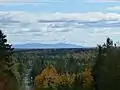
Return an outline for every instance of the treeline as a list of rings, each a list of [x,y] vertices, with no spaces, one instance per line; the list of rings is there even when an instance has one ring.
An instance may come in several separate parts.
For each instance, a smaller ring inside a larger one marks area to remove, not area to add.
[[[110,38],[107,38],[106,42],[102,45],[98,45],[96,49],[89,50],[85,51],[85,50],[81,51],[77,50],[64,50],[66,51],[52,50],[25,50],[18,51],[20,50],[15,50],[10,46],[12,45],[7,44],[6,36],[0,30],[0,82],[2,80],[9,83],[8,84],[9,90],[16,90],[20,89],[20,87],[18,87],[25,83],[24,82],[23,80],[26,73],[28,69],[32,69],[29,75],[31,83],[32,84],[34,85],[34,89],[37,90],[120,90],[120,47],[115,44]],[[0,90],[4,90],[3,87],[0,86]]]
[[[65,58],[63,58],[60,60],[62,63],[51,64],[55,67],[50,68],[48,64],[45,69],[42,69],[42,73],[40,69],[39,68],[40,72],[36,77],[35,80],[35,84],[36,90],[120,90],[120,47],[116,46],[110,38],[107,38],[106,43],[105,43],[102,45],[98,45],[98,47],[96,53],[97,54],[92,54],[94,56],[90,57],[88,57],[90,54],[81,54],[80,57],[77,57],[73,54],[67,57],[67,59]],[[65,65],[67,66],[68,63],[68,68],[64,68],[64,72],[59,71],[58,67],[61,66],[61,69]],[[79,63],[80,63],[80,66],[78,67],[73,69],[72,66],[75,67]],[[63,62],[67,60],[69,61],[66,63]],[[72,68],[73,71],[69,70]],[[79,69],[82,67],[84,69]],[[91,57],[95,56],[94,58]],[[58,61],[57,59],[56,62]],[[77,60],[78,62],[76,62]],[[41,64],[40,66],[42,66]],[[77,63],[74,63],[75,62]]]
[[[63,73],[67,72],[71,73],[75,72],[77,73],[83,70],[84,69],[84,65],[88,62],[90,62],[92,66],[95,59],[96,49],[40,49],[42,50],[38,49],[39,50],[33,49],[35,50],[20,50],[14,51],[16,52],[12,55],[20,62],[21,66],[21,70],[26,69],[32,68],[32,70],[30,74],[30,77],[32,77],[32,81],[34,81],[36,75],[38,75],[43,70],[45,66],[49,65],[53,65],[57,70],[58,72]],[[21,75],[25,73],[21,72]]]

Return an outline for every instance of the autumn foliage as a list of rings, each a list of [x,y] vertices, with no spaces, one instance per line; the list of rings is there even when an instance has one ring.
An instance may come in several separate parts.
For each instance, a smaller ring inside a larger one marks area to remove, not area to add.
[[[56,88],[58,90],[64,90],[69,89],[73,90],[73,88],[77,85],[74,85],[75,81],[76,81],[75,77],[78,75],[74,74],[71,74],[67,73],[67,72],[63,74],[59,74],[56,69],[52,66],[50,66],[52,65],[48,66],[40,73],[42,74],[37,75],[35,79],[35,82],[36,90],[43,90],[43,88],[51,88],[49,87],[54,88]],[[83,85],[82,83],[83,88],[87,86],[92,86],[93,79],[91,74],[91,70],[89,68],[85,68],[85,70],[82,74],[82,78],[81,80],[83,80]],[[78,81],[77,79],[77,83],[80,83],[78,82],[79,80]],[[87,89],[85,90],[89,90],[91,89]]]
[[[59,77],[60,79],[59,75],[56,70],[53,66],[49,66],[47,67],[42,71],[40,75],[36,76],[35,81],[36,86],[37,88],[41,88],[43,86],[47,87],[52,86],[52,87],[59,83]]]
[[[92,76],[91,69],[90,67],[86,67],[83,73],[82,74],[83,82],[83,86],[84,90],[93,90],[93,82],[94,80]]]

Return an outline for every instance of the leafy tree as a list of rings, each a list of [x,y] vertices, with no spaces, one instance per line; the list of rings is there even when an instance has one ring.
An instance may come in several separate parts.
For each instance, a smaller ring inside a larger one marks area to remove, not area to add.
[[[83,86],[83,79],[81,73],[80,75],[76,75],[74,81],[73,86],[73,90],[82,90]]]
[[[89,66],[89,64],[86,68],[85,66],[85,69],[83,73],[82,72],[83,83],[84,81],[83,86],[83,90],[93,90],[93,79],[91,69]]]
[[[35,80],[36,88],[39,88],[37,89],[42,88],[43,88],[44,85],[44,89],[46,86],[48,88],[53,87],[54,89],[59,81],[59,75],[56,70],[51,64],[50,66],[48,66],[42,71],[40,75],[36,76]]]

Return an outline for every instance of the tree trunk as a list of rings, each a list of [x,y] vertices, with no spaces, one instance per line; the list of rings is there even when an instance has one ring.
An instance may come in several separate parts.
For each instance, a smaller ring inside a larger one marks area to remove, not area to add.
[[[3,77],[0,77],[0,90],[9,90],[7,89],[8,87],[8,82],[7,78]]]

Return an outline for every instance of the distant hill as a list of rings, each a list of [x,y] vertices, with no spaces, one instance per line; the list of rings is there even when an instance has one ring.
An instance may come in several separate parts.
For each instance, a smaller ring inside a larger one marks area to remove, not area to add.
[[[58,48],[85,48],[82,46],[71,44],[57,43],[59,44],[48,44],[34,43],[27,43],[25,44],[19,44],[13,45],[14,48],[21,49],[50,49],[48,48],[52,49],[53,47],[53,49]]]

